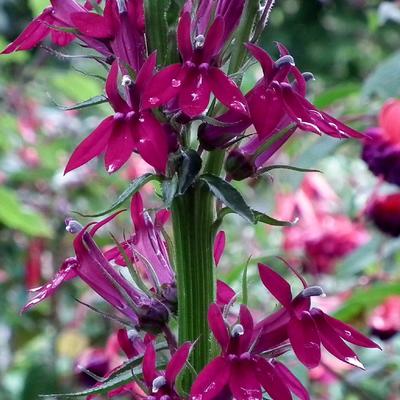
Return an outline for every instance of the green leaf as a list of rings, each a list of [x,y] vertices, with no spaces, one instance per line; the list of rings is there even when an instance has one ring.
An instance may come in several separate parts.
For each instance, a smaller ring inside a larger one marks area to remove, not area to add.
[[[285,221],[279,220],[272,217],[259,211],[253,210],[253,212],[255,216],[256,223],[260,222],[266,224],[274,226],[291,226],[296,222]]]
[[[247,275],[248,271],[248,267],[251,259],[251,256],[250,256],[247,261],[244,268],[242,278],[242,303],[247,306],[248,302],[248,279]]]
[[[58,104],[53,100],[52,100],[59,109],[66,111],[83,109],[108,102],[108,98],[103,95],[99,95],[91,98],[85,101],[69,106],[62,106]]]
[[[221,178],[211,174],[205,174],[200,177],[201,180],[207,184],[210,190],[214,195],[217,198],[237,214],[241,216],[248,221],[252,223],[256,223],[256,219],[254,214],[250,207],[247,204],[242,196],[239,191],[230,184]]]
[[[15,194],[9,189],[5,187],[0,187],[0,222],[8,227],[19,231],[30,236],[39,237],[52,237],[52,228],[42,215],[31,210],[26,207],[20,202]]]
[[[379,282],[367,287],[355,289],[352,295],[339,310],[335,312],[334,317],[348,322],[353,320],[365,312],[379,305],[388,297],[392,295],[400,295],[400,282],[395,282],[385,283]]]
[[[358,93],[361,89],[359,84],[351,82],[345,82],[347,83],[340,84],[331,89],[326,90],[320,95],[315,98],[313,102],[317,108],[326,108],[341,100],[342,100],[350,96]]]
[[[287,165],[273,165],[261,169],[259,172],[259,173],[263,173],[268,172],[272,170],[279,169],[284,169],[291,170],[299,172],[321,172],[320,170],[314,169],[303,168]]]
[[[118,208],[127,200],[140,190],[144,185],[151,181],[158,180],[162,179],[158,176],[150,173],[147,173],[136,179],[132,181],[128,187],[112,204],[109,208],[105,210],[95,214],[83,214],[78,212],[79,215],[86,217],[99,217],[110,213]]]
[[[146,21],[146,34],[148,41],[149,53],[157,50],[158,56],[158,61],[161,65],[165,65],[166,62],[167,52],[168,34],[167,11],[170,5],[170,0],[145,0],[144,2]]]
[[[362,94],[366,99],[376,96],[385,99],[392,97],[400,97],[400,52],[396,52],[396,53],[381,63],[371,75],[365,80],[362,90]]]
[[[178,171],[179,180],[178,181],[178,194],[181,195],[185,193],[188,188],[192,185],[196,177],[200,171],[202,166],[202,159],[196,151],[190,149],[182,153],[182,159],[180,167]]]
[[[165,180],[162,183],[163,200],[166,208],[170,208],[173,200],[177,192],[178,188],[178,176],[174,175],[171,179]]]

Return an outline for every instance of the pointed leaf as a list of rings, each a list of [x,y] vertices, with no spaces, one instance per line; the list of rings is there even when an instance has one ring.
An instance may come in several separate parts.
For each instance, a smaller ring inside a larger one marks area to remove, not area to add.
[[[202,159],[196,151],[190,149],[182,153],[182,161],[178,173],[179,177],[178,186],[178,194],[180,195],[184,194],[189,187],[193,184],[195,179],[197,175],[200,171],[202,166]]]
[[[105,96],[101,95],[99,95],[91,98],[82,102],[80,102],[70,106],[63,106],[58,104],[53,101],[59,109],[63,110],[64,111],[77,110],[86,108],[105,103],[109,102],[108,101],[108,100]]]
[[[216,197],[222,202],[230,208],[237,214],[241,216],[248,221],[252,223],[256,223],[256,219],[254,213],[246,203],[239,191],[230,184],[221,178],[211,174],[204,174],[199,178],[209,186],[209,188],[214,195]]]
[[[254,210],[252,210],[255,216],[256,222],[256,223],[260,222],[266,224],[274,226],[291,226],[295,223],[294,222],[278,220],[264,213]]]
[[[175,175],[169,180],[165,180],[162,182],[163,198],[164,204],[166,208],[170,208],[173,200],[177,192],[178,188],[178,177],[179,176]]]

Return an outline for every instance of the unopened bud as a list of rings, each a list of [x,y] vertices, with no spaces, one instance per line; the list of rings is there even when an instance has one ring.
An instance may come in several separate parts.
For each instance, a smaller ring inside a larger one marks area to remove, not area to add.
[[[77,221],[72,219],[68,219],[65,221],[66,225],[66,231],[72,234],[76,234],[80,232],[83,228],[83,226]]]
[[[122,86],[126,87],[132,85],[133,82],[130,76],[128,75],[123,75],[122,78],[121,82]]]
[[[168,321],[169,317],[169,313],[167,307],[158,300],[154,300],[149,304],[143,305],[140,307],[140,311],[139,320],[140,328],[144,330],[153,334],[159,334],[163,329]]]
[[[239,181],[247,178],[253,176],[256,172],[256,168],[252,162],[244,155],[238,151],[233,151],[229,154],[225,163],[225,170],[227,171],[228,175],[231,179]]]

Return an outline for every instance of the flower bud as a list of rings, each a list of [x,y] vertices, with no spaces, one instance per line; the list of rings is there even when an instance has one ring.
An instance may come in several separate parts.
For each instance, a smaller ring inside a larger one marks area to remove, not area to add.
[[[162,330],[168,321],[169,317],[169,313],[167,307],[158,300],[153,300],[148,304],[142,305],[138,311],[139,321],[140,328],[144,330],[153,334],[159,334]]]
[[[225,170],[227,171],[228,175],[231,179],[239,181],[247,178],[253,176],[256,172],[256,168],[254,164],[244,155],[238,151],[233,151],[229,154],[225,163]]]
[[[168,308],[171,312],[171,313],[176,314],[177,312],[177,307],[178,303],[177,296],[177,291],[176,284],[174,283],[172,284],[166,284],[162,285],[161,290],[162,301]]]

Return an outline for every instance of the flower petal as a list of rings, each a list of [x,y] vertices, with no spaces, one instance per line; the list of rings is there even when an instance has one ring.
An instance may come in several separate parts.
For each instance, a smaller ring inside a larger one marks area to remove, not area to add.
[[[207,108],[210,98],[211,88],[210,90],[209,80],[206,75],[200,72],[196,69],[195,69],[188,72],[183,83],[179,96],[179,106],[184,113],[190,117],[194,117],[202,113]]]
[[[271,58],[267,52],[258,46],[251,43],[248,43],[244,45],[253,56],[260,64],[262,68],[264,77],[265,78],[267,82],[271,79],[271,77],[274,73],[275,67],[275,63],[272,58]]]
[[[114,123],[112,132],[107,145],[104,159],[106,171],[111,174],[120,169],[130,157],[135,147],[135,144],[133,134],[134,125],[127,121],[123,121]]]
[[[257,357],[257,366],[256,373],[258,380],[269,395],[272,400],[292,400],[292,397],[288,388],[284,381],[280,377],[276,372],[272,365],[265,359],[261,357]]]
[[[220,345],[222,350],[225,351],[229,343],[230,339],[226,325],[222,314],[219,307],[215,304],[211,304],[208,311],[208,321],[210,328],[212,331],[214,336]]]
[[[204,400],[214,400],[219,393],[223,390],[229,379],[230,375],[230,365],[229,361],[222,357],[217,357],[212,361],[200,372],[192,386],[190,396],[191,400],[199,399]]]
[[[69,172],[85,164],[104,151],[107,145],[107,143],[112,132],[114,122],[114,118],[111,116],[103,120],[100,124],[87,138],[82,141],[74,151],[71,156],[66,166],[64,171],[64,175]]]
[[[367,348],[380,348],[380,346],[376,343],[349,325],[328,315],[324,315],[325,320],[335,331],[340,337],[346,341],[359,346]]]
[[[322,344],[326,349],[329,352],[337,358],[349,364],[362,369],[365,369],[363,365],[360,361],[357,356],[351,348],[347,346],[334,329],[326,322],[325,318],[325,314],[319,309],[313,308],[311,311],[319,332]]]
[[[173,64],[163,69],[154,76],[149,83],[142,97],[142,109],[155,108],[165,104],[171,99],[176,96],[179,91],[183,77],[181,79],[182,72],[182,68],[180,64]]]
[[[178,348],[172,357],[167,366],[165,373],[165,377],[167,381],[171,387],[173,386],[177,377],[180,373],[184,367],[189,357],[190,353],[192,349],[192,345],[190,342],[186,342]]]
[[[71,13],[71,19],[73,24],[83,35],[99,39],[106,39],[114,37],[113,27],[106,18],[98,14],[89,12],[81,12],[77,13]]]
[[[211,90],[219,101],[227,107],[236,111],[242,114],[247,115],[248,111],[247,101],[236,84],[222,71],[215,67],[211,67],[208,71],[209,83]]]
[[[142,364],[142,368],[143,376],[145,382],[148,387],[151,388],[154,380],[158,375],[156,368],[156,353],[153,342],[149,342],[146,348]]]
[[[110,69],[105,86],[105,90],[108,98],[113,108],[117,112],[126,113],[130,111],[129,107],[125,101],[121,96],[118,90],[118,77],[119,69],[118,62],[116,59],[113,63]]]
[[[252,360],[240,361],[242,362],[233,363],[231,370],[231,376],[229,382],[230,389],[233,395],[236,400],[261,400],[262,398],[261,386],[259,381],[255,373],[255,364]]]
[[[191,37],[191,17],[190,12],[184,12],[179,21],[177,31],[177,41],[179,53],[181,54],[183,61],[189,60],[192,56],[193,51]]]
[[[202,56],[203,62],[208,63],[212,60],[212,58],[218,54],[222,49],[224,42],[223,43],[224,37],[224,20],[222,16],[217,16],[209,29],[205,38],[204,46],[202,50]]]
[[[145,63],[143,65],[138,73],[135,84],[135,88],[139,93],[143,93],[146,86],[152,78],[153,74],[156,64],[157,54],[155,50],[147,59]]]
[[[166,132],[161,124],[153,115],[151,111],[146,110],[142,112],[136,125],[137,127],[137,147],[138,151],[144,160],[155,168],[158,172],[165,173],[168,157],[168,145]]]
[[[274,297],[285,307],[289,308],[292,300],[292,296],[291,289],[289,283],[278,274],[265,264],[258,264],[259,274],[263,284]]]
[[[219,231],[216,236],[214,242],[214,261],[216,266],[218,266],[220,260],[225,248],[226,240],[226,236],[224,231]]]
[[[254,323],[253,318],[249,310],[243,303],[240,307],[240,311],[239,315],[240,323],[243,327],[244,331],[243,335],[239,337],[239,352],[244,353],[248,351],[253,335]]]
[[[51,7],[47,7],[44,11],[29,24],[18,37],[3,50],[0,54],[8,54],[17,51],[29,50],[33,48],[39,44],[49,34],[51,30],[49,26],[53,24],[54,20]]]
[[[140,193],[136,193],[132,198],[130,207],[131,217],[135,230],[135,232],[138,232],[139,230],[146,229],[146,226],[143,213],[144,211],[143,205],[143,201],[141,196]]]
[[[223,306],[229,304],[236,294],[236,293],[229,285],[224,282],[220,280],[217,280],[216,297],[216,301],[219,306]]]
[[[290,342],[295,353],[300,362],[302,362],[307,368],[313,368],[319,365],[321,357],[320,338],[316,327],[314,321],[309,312],[304,311],[301,316],[301,319],[293,316],[288,324],[288,331]]]
[[[310,400],[310,396],[307,390],[300,381],[285,365],[278,361],[274,361],[273,364],[275,371],[282,381],[286,383],[287,387],[301,400]]]

